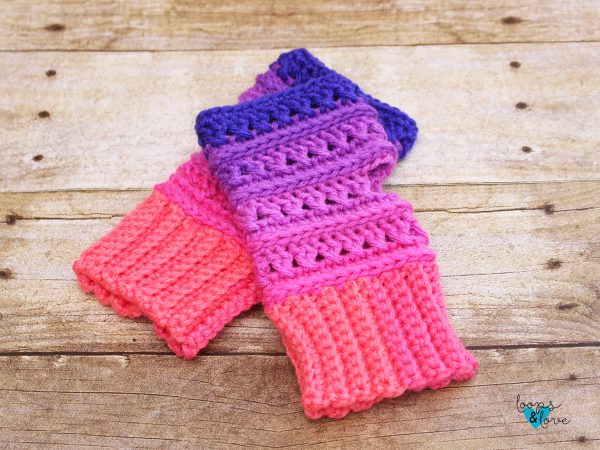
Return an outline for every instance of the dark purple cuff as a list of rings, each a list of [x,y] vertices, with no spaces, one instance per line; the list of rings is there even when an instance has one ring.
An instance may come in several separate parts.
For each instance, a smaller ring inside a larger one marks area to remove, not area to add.
[[[213,108],[200,112],[197,117],[195,129],[198,136],[198,142],[206,150],[208,157],[215,148],[228,143],[246,141],[276,129],[292,125],[295,121],[313,117],[319,113],[323,113],[337,108],[340,104],[345,106],[348,102],[355,103],[361,96],[361,92],[358,86],[347,79],[334,73],[325,76],[309,80],[305,83],[237,105]]]
[[[378,111],[380,122],[383,126],[390,141],[399,147],[398,159],[402,159],[412,148],[417,137],[418,129],[415,121],[406,114],[397,108],[383,102],[359,90],[361,96],[373,107]],[[330,74],[336,74],[336,72],[329,68],[305,49],[301,48],[280,55],[278,59],[269,67],[277,73],[279,78],[289,85],[293,86],[304,83],[312,79]]]

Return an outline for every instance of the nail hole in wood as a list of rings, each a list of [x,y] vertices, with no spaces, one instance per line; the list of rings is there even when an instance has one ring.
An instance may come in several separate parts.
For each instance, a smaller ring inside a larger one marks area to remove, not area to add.
[[[9,225],[14,225],[17,221],[18,220],[22,218],[22,217],[16,214],[7,214],[5,217],[6,223]]]
[[[45,27],[45,30],[53,32],[61,32],[65,30],[66,28],[64,24],[54,23],[52,24],[50,24]]]
[[[519,102],[514,106],[518,109],[526,109],[528,107],[527,103],[523,102]]]
[[[512,25],[517,24],[523,22],[521,21],[523,20],[518,17],[512,16],[508,16],[503,18],[502,18],[501,22],[506,25]]]
[[[38,113],[38,117],[42,118],[46,118],[50,117],[50,113],[48,111],[44,110]]]
[[[569,310],[577,307],[580,304],[573,302],[569,302],[571,303],[559,303],[557,307],[558,310]]]
[[[32,160],[38,162],[42,160],[44,159],[42,158],[44,158],[42,154],[38,154],[34,156],[33,156]]]
[[[45,73],[47,77],[54,77],[56,74],[56,70],[52,69],[48,70]]]
[[[562,266],[563,262],[561,260],[554,258],[552,258],[548,260],[546,264],[546,268],[550,270],[554,270],[559,268]]]
[[[522,149],[522,152],[526,153],[530,153],[532,152],[532,148],[528,146],[522,146],[521,151]]]
[[[517,61],[511,61],[510,63],[510,67],[515,68],[519,68],[521,65],[521,63]]]
[[[554,213],[555,211],[555,205],[551,203],[546,203],[543,205],[543,209],[545,214],[550,215]]]
[[[8,279],[12,278],[12,272],[8,269],[0,269],[0,279]]]

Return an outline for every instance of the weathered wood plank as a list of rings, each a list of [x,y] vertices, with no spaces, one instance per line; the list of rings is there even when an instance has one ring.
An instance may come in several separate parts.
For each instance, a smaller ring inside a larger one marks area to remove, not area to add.
[[[600,342],[600,242],[600,181],[540,184],[500,185],[402,186],[391,188],[417,205],[417,216],[430,234],[433,246],[438,253],[449,311],[458,334],[471,346]],[[70,264],[86,246],[105,233],[145,195],[148,191],[90,192],[0,193],[0,217],[9,217],[9,221],[0,225],[1,265],[5,279],[0,279],[0,307],[3,325],[14,331],[0,337],[0,351],[164,351],[165,347],[153,334],[149,325],[142,321],[133,322],[115,317],[110,310],[78,291]],[[235,322],[207,349],[207,353],[283,352],[278,335],[261,312],[254,311]]]
[[[0,48],[4,50],[149,50],[278,48],[311,45],[326,47],[347,46],[523,42],[585,41],[600,39],[598,3],[593,0],[546,1],[542,7],[534,0],[514,0],[508,5],[490,0],[481,0],[468,2],[435,0],[362,2],[358,0],[321,2],[316,0],[298,2],[240,1],[181,1],[153,0],[142,2],[86,1],[36,2],[29,0],[17,0],[5,6],[0,22]]]
[[[0,280],[0,325],[9,332],[0,334],[0,352],[83,352],[87,353],[118,352],[161,352],[167,354],[172,353],[163,341],[157,338],[150,323],[144,318],[133,320],[122,318],[116,315],[113,310],[98,303],[93,296],[84,294],[78,287],[75,281],[49,280],[24,281],[19,280]],[[202,353],[201,358],[206,354],[273,353],[284,353],[284,349],[276,330],[261,310],[256,307],[230,323]]]
[[[315,50],[324,61],[361,84],[369,92],[403,108],[417,119],[421,132],[412,155],[398,167],[390,182],[408,184],[557,181],[599,179],[600,132],[593,119],[600,117],[600,43],[554,45],[536,44],[443,46]],[[101,53],[0,53],[0,125],[4,131],[0,147],[0,191],[17,191],[113,188],[148,188],[165,177],[196,148],[193,124],[196,113],[203,108],[234,102],[236,95],[252,83],[253,74],[263,70],[279,51],[235,51],[231,52]],[[522,62],[518,69],[509,66],[512,59]],[[58,71],[52,78],[44,74],[49,68]],[[514,107],[519,102],[527,103],[525,110]],[[37,116],[47,110],[49,117]]]
[[[417,212],[444,211],[450,213],[469,213],[518,210],[539,210],[549,215],[555,212],[589,209],[599,206],[600,184],[596,181],[572,182],[504,184],[404,185],[386,185],[385,190],[397,192],[401,197],[410,200]],[[148,188],[135,190],[91,190],[20,192],[0,192],[0,222],[27,219],[84,219],[121,217],[127,214],[151,192]]]
[[[596,240],[600,226],[600,196],[600,182],[564,184],[559,187],[570,194],[569,199],[576,199],[578,195],[577,187],[585,187],[582,197],[587,206],[571,208],[567,199],[561,209],[556,210],[556,204],[543,201],[544,196],[530,192],[529,197],[537,200],[523,200],[526,206],[528,202],[536,206],[495,210],[469,211],[469,204],[485,203],[485,195],[457,186],[453,192],[457,194],[456,205],[461,194],[474,196],[464,201],[462,209],[428,209],[425,202],[421,204],[422,211],[416,214],[424,228],[429,232],[433,246],[437,251],[442,265],[448,265],[447,276],[461,276],[477,274],[495,274],[501,272],[544,271],[550,259],[562,260],[557,266],[582,263],[597,258],[599,249]],[[8,212],[0,229],[4,262],[16,278],[28,280],[45,279],[74,279],[69,264],[89,243],[103,235],[118,222],[119,217],[88,220],[68,217],[52,219],[17,219],[12,212]],[[442,186],[435,189],[439,193],[447,188]],[[78,205],[83,209],[87,209],[83,202]],[[597,196],[585,201],[587,195]],[[477,268],[473,268],[473,261],[477,261]],[[395,189],[402,194],[403,187]],[[419,188],[414,186],[413,191],[419,192]],[[581,204],[577,198],[574,204]],[[432,198],[437,196],[430,191]],[[504,189],[510,190],[511,184]],[[416,196],[423,198],[423,193]]]
[[[284,356],[205,357],[202,361],[183,361],[171,356],[38,356],[0,357],[0,405],[1,446],[9,448],[34,447],[47,448],[60,445],[165,448],[229,448],[237,446],[332,448],[397,448],[403,444],[429,448],[481,448],[483,444],[496,448],[530,447],[534,445],[564,447],[568,443],[597,445],[600,438],[600,351],[596,348],[557,349],[482,350],[474,352],[481,363],[477,377],[469,382],[441,390],[407,394],[399,398],[385,401],[362,413],[352,414],[340,421],[322,420],[312,423],[303,416],[292,366]],[[517,395],[526,402],[541,402],[559,405],[549,417],[565,418],[570,422],[534,431],[517,408]]]
[[[567,265],[592,260],[598,256],[598,245],[595,241],[600,231],[600,181],[527,185],[435,186],[389,187],[414,204],[422,225],[430,234],[434,248],[438,251],[441,263],[450,269],[444,272],[448,277],[487,273],[534,271],[544,269],[550,259],[556,259]],[[37,194],[0,193],[0,217],[5,218],[0,226],[0,235],[3,239],[4,261],[15,277],[28,280],[43,279],[73,279],[69,264],[88,244],[111,229],[148,192],[97,192],[61,192]],[[477,261],[478,269],[474,270],[472,261]],[[36,206],[40,207],[41,213],[33,210]]]

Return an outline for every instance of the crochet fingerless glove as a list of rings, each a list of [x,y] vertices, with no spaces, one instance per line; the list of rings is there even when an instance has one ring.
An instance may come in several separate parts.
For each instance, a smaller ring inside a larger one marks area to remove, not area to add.
[[[438,388],[474,376],[477,363],[456,337],[446,315],[434,253],[427,246],[429,239],[413,217],[410,205],[395,195],[382,192],[382,181],[392,171],[399,149],[390,143],[378,119],[378,114],[356,85],[332,73],[239,105],[207,110],[197,116],[196,130],[212,171],[226,194],[252,257],[266,312],[280,332],[288,354],[295,367],[307,416],[314,419],[324,416],[339,418],[351,411],[359,411],[384,398],[398,396],[408,389]]]
[[[198,153],[178,168],[168,181],[156,186],[151,195],[109,233],[81,254],[73,267],[83,291],[94,293],[101,303],[112,306],[118,314],[128,317],[145,316],[152,320],[156,332],[178,356],[192,358],[233,318],[259,301],[250,257],[241,245],[243,240],[236,228],[226,202],[215,180],[207,170],[205,157]],[[241,97],[254,97],[304,83],[311,77],[334,73],[304,49],[282,54],[266,75],[259,75],[255,86]],[[401,152],[407,152],[417,133],[414,121],[397,109],[359,93],[378,109],[379,119]]]

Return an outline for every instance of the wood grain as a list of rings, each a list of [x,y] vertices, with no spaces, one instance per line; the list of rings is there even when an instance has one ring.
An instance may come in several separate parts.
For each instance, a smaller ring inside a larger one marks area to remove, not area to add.
[[[292,367],[285,356],[250,356],[206,357],[201,361],[183,361],[174,357],[134,355],[126,356],[22,356],[0,357],[1,446],[8,448],[66,446],[91,447],[96,446],[162,448],[229,448],[240,446],[271,448],[293,447],[312,448],[396,448],[405,444],[422,448],[481,448],[483,444],[496,448],[529,447],[539,445],[561,447],[575,443],[584,448],[597,447],[600,437],[600,350],[591,348],[550,349],[481,350],[475,352],[481,367],[475,380],[441,390],[406,394],[397,399],[384,401],[364,413],[351,415],[342,421],[322,420],[310,423],[303,415]],[[551,402],[560,406],[551,413],[555,418],[567,418],[570,423],[534,430],[516,408],[517,394],[526,402]]]
[[[565,448],[594,448],[600,445],[600,175],[600,10],[597,0],[513,0],[509,2],[444,0],[287,2],[149,0],[144,2],[15,0],[2,5],[0,29],[0,329],[0,448],[288,448]],[[196,149],[193,127],[195,114],[203,108],[232,103],[282,50],[307,45],[321,60],[360,84],[368,92],[403,109],[417,120],[421,132],[414,151],[395,171],[386,189],[410,200],[438,255],[449,314],[455,330],[478,357],[480,367],[476,379],[438,391],[407,394],[340,421],[309,422],[303,415],[294,373],[276,331],[258,306],[231,322],[196,361],[184,361],[172,356],[146,320],[124,320],[79,290],[69,265],[86,246],[109,230]],[[534,430],[516,408],[516,397],[562,405],[552,415],[569,419],[569,424]]]
[[[4,50],[211,50],[318,46],[323,47],[346,46],[531,42],[590,41],[600,39],[600,11],[595,0],[548,0],[541,5],[535,0],[512,0],[508,5],[491,0],[462,1],[450,0],[369,1],[351,0],[285,2],[224,0],[219,2],[154,0],[141,2],[87,1],[36,2],[32,0],[16,0],[5,6],[0,21],[0,48]]]
[[[591,209],[599,205],[598,181],[573,181],[565,182],[496,184],[492,183],[469,184],[429,185],[418,184],[386,185],[385,189],[389,192],[393,191],[412,202],[416,212],[479,213],[518,210],[541,211],[548,215],[558,212]],[[108,219],[121,217],[127,214],[150,193],[150,189],[108,190],[69,190],[30,192],[0,192],[0,222],[7,222],[7,216],[15,216],[13,220],[60,219]]]
[[[430,235],[433,248],[437,251],[450,314],[457,332],[469,346],[557,344],[600,342],[600,242],[600,182],[570,182],[564,183],[426,186],[406,186],[388,187],[417,205],[417,216]],[[12,218],[0,225],[1,269],[11,274],[0,280],[0,308],[3,325],[14,331],[0,338],[0,351],[92,351],[165,351],[165,345],[155,337],[148,322],[123,320],[78,290],[71,269],[72,261],[94,240],[110,230],[118,220],[147,195],[148,191],[95,191],[73,192],[60,191],[41,193],[0,193],[0,217]],[[232,323],[207,349],[208,353],[284,352],[277,334],[262,312],[255,310]]]
[[[600,115],[600,43],[559,45],[535,44],[403,48],[331,49],[314,51],[324,61],[360,83],[365,90],[393,104],[400,105],[417,120],[421,131],[414,150],[389,179],[391,184],[427,184],[555,181],[600,179],[600,140],[593,120]],[[226,52],[124,53],[0,53],[0,125],[4,131],[0,147],[0,191],[34,191],[76,189],[148,188],[166,177],[196,149],[193,127],[195,114],[203,108],[234,102],[236,95],[251,84],[255,73],[263,71],[279,52],[275,51]],[[519,69],[509,67],[510,60],[522,61]],[[50,67],[58,72],[53,78],[44,74]],[[527,102],[527,109],[517,109],[514,104]],[[48,111],[49,117],[39,118],[41,111]],[[530,147],[532,152],[523,152],[522,146]]]

